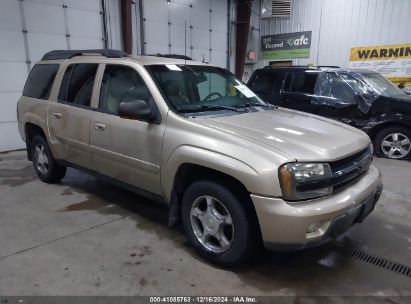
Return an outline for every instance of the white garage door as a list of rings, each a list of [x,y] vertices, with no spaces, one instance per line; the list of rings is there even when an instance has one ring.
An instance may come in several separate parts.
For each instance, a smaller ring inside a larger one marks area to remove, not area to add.
[[[55,49],[73,49],[104,48],[103,30],[100,0],[11,0],[0,0],[0,103],[1,107],[0,114],[0,151],[22,148],[24,145],[18,133],[16,117],[16,104],[19,98],[29,71],[35,62],[39,60],[47,51]]]
[[[228,19],[227,14],[227,0],[144,0],[143,5],[144,49],[146,54],[185,54],[185,37],[184,32],[185,20],[187,25],[186,36],[186,55],[196,60],[200,60],[204,59],[212,64],[226,68],[227,66],[227,39],[228,37],[227,26]]]

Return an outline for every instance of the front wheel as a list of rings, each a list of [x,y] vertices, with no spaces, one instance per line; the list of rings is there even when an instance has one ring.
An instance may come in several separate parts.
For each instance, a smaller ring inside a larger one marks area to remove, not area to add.
[[[205,259],[215,264],[223,266],[232,266],[241,262],[251,257],[259,246],[260,241],[258,232],[258,228],[252,212],[250,212],[246,198],[239,198],[232,193],[229,189],[219,183],[205,180],[195,182],[189,186],[184,195],[182,207],[182,221],[188,238],[193,245]]]
[[[47,141],[44,137],[39,135],[35,135],[32,140],[31,145],[31,150],[34,169],[41,180],[48,183],[54,183],[58,182],[65,176],[66,172],[66,167],[60,166],[56,163],[53,157],[50,149],[48,145]]]
[[[406,159],[410,158],[411,154],[411,131],[405,127],[399,126],[392,126],[384,129],[378,132],[375,138],[375,149],[378,155],[388,158],[395,159]]]

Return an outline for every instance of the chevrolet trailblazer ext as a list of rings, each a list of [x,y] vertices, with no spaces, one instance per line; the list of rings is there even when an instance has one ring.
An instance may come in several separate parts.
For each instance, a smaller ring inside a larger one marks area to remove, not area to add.
[[[203,257],[218,265],[233,265],[251,257],[263,243],[266,248],[277,250],[295,250],[315,245],[339,236],[355,223],[360,222],[372,211],[382,189],[380,173],[371,163],[373,153],[369,137],[361,131],[342,123],[309,114],[267,105],[228,71],[202,62],[157,56],[130,57],[120,51],[108,50],[89,50],[85,51],[53,51],[48,53],[32,69],[18,104],[19,130],[27,145],[27,153],[40,179],[48,183],[58,182],[65,176],[67,166],[82,169],[146,196],[163,201],[169,205],[171,225],[181,218],[188,238]]]

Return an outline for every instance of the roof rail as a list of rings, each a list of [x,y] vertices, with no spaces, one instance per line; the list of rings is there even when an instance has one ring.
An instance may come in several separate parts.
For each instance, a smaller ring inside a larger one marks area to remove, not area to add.
[[[330,66],[323,65],[319,66],[315,66],[320,69],[325,68],[333,68],[338,69],[341,67],[339,66]]]
[[[161,57],[170,58],[179,59],[192,60],[192,58],[184,55],[176,54],[162,54],[159,53],[155,54],[149,54],[146,56],[152,56]]]
[[[42,60],[49,60],[68,59],[72,58],[76,56],[80,56],[89,54],[90,55],[100,55],[109,58],[120,58],[129,56],[128,54],[124,52],[119,50],[105,49],[89,49],[85,50],[54,50],[47,53],[42,57]]]
[[[286,69],[299,68],[303,68],[307,69],[309,68],[313,68],[313,66],[304,65],[300,65],[284,66],[273,66],[267,65],[269,66],[265,66],[264,69]]]

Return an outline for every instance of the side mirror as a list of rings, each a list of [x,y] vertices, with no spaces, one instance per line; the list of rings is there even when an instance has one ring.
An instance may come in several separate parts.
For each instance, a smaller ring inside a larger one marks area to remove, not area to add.
[[[122,118],[129,119],[133,119],[140,120],[148,122],[154,121],[156,119],[156,115],[150,107],[146,101],[140,100],[134,100],[136,101],[124,102],[120,103],[119,108],[119,116]]]
[[[404,89],[405,88],[405,84],[404,83],[400,83],[399,85],[398,83],[398,88],[400,89]]]

